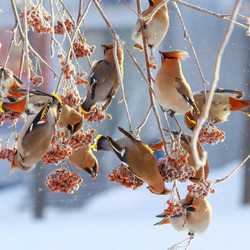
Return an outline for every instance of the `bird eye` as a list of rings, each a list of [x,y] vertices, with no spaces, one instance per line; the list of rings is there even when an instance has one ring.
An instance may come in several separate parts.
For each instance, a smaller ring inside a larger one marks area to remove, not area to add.
[[[187,207],[186,210],[192,212],[194,212],[196,209],[193,207]]]

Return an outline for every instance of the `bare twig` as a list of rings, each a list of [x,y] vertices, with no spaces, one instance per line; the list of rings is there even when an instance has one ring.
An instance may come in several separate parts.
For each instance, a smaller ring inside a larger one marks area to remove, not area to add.
[[[200,130],[205,121],[208,119],[209,111],[212,101],[213,97],[219,78],[220,69],[222,57],[223,54],[226,46],[232,33],[234,25],[234,21],[239,10],[242,0],[237,0],[235,4],[232,16],[232,19],[229,24],[225,33],[217,54],[216,58],[215,65],[211,87],[209,93],[208,93],[206,102],[199,120],[193,132],[193,136],[191,142],[191,146],[194,157],[196,169],[200,167],[205,165],[206,159],[206,157],[202,157],[202,159],[200,159],[198,154],[197,147],[197,143]]]
[[[171,0],[172,2],[176,2],[183,5],[188,7],[199,11],[205,13],[219,18],[224,20],[228,22],[232,22],[230,21],[232,20],[235,25],[242,28],[247,29],[248,29],[248,26],[242,24],[236,21],[235,22],[235,18],[232,18],[232,19],[225,17],[228,16],[228,15],[219,14],[205,9],[188,3],[180,0]],[[232,16],[231,14],[230,16]]]
[[[116,67],[116,71],[118,72],[118,76],[120,84],[122,96],[122,100],[124,104],[125,110],[127,116],[129,128],[131,133],[132,133],[132,129],[131,120],[128,108],[127,102],[125,96],[124,86],[119,65],[117,55],[117,45],[118,47],[117,39],[113,39],[114,44],[113,48],[114,52],[114,59]]]
[[[164,135],[164,134],[160,120],[160,118],[157,110],[155,104],[154,98],[151,89],[153,88],[149,88],[149,94],[152,107],[154,113],[157,121],[159,132],[160,132],[163,143],[163,146],[165,154],[169,154],[167,152],[166,141]],[[144,29],[144,24],[142,20],[139,20],[142,34],[143,44],[145,59],[146,64],[148,81],[151,87],[151,74],[149,65],[149,61],[147,49],[147,40]],[[141,4],[140,0],[137,0],[137,7],[138,13],[141,17]]]
[[[139,126],[137,126],[135,130],[136,132],[136,137],[140,138],[140,136],[139,136],[141,128],[145,125],[147,121],[152,109],[152,105],[151,104],[147,112],[145,117],[144,118],[144,119]]]
[[[215,180],[215,183],[213,184],[217,184],[227,180],[228,179],[243,165],[250,157],[250,153],[239,165],[235,168],[225,177],[224,178]]]
[[[116,32],[113,28],[111,24],[105,15],[102,9],[99,4],[96,0],[93,0],[94,4],[95,4],[97,9],[101,15],[105,22],[113,37],[113,41],[115,45],[114,50],[114,57],[116,65],[116,68],[118,73],[119,79],[121,86],[122,99],[124,104],[125,109],[128,121],[129,129],[130,127],[130,132],[132,132],[131,120],[130,117],[126,100],[125,95],[123,83],[120,70],[119,67],[116,50],[117,50],[117,41],[122,46],[123,43]]]
[[[193,45],[190,37],[188,33],[184,22],[179,8],[176,2],[173,2],[174,7],[175,7],[181,22],[184,32],[184,38],[188,38],[187,39],[190,45],[192,51],[198,68],[203,84],[204,91],[206,91],[206,84],[208,83],[205,79],[202,71],[201,68],[196,52]]]
[[[166,250],[176,250],[181,248],[185,248],[185,250],[187,250],[191,244],[194,237],[194,235],[191,235],[191,236],[184,240],[180,242],[175,244]],[[185,246],[181,246],[179,245],[185,242],[188,241],[187,245]]]

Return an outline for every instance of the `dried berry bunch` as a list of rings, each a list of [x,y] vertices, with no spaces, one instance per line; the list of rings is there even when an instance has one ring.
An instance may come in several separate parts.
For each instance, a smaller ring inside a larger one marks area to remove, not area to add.
[[[63,89],[61,93],[62,93],[60,97],[63,104],[66,104],[71,107],[78,107],[83,101],[82,97],[81,99],[79,93],[76,87],[72,89]]]
[[[72,150],[70,146],[68,144],[69,142],[67,138],[66,140],[65,134],[62,132],[55,132],[50,147],[46,153],[42,158],[41,161],[46,164],[44,165],[54,164],[58,165],[57,164],[65,160],[72,154]]]
[[[35,27],[34,28],[38,34],[46,33],[50,33],[52,32],[52,28],[50,25],[49,21],[51,20],[51,16],[44,8],[41,4],[34,6],[34,4],[31,4],[26,13],[27,13],[27,23],[33,27]],[[23,10],[19,16],[20,19],[24,18],[24,12]]]
[[[90,131],[90,133],[85,132],[81,130],[77,132],[70,136],[69,143],[70,147],[74,150],[85,147],[91,144],[92,144],[93,136],[93,135],[95,132],[94,128],[93,130]]]
[[[84,113],[86,121],[91,123],[93,122],[97,122],[102,123],[103,119],[108,118],[110,121],[112,118],[112,117],[110,113],[106,113],[105,110],[100,109],[102,108],[98,108],[94,106],[93,106],[87,114],[85,114]]]
[[[79,41],[74,43],[73,44],[73,49],[76,56],[76,58],[87,56],[91,56],[93,51],[95,50],[96,46],[94,45],[91,46],[87,44],[85,39],[79,39]]]
[[[59,193],[58,192],[71,194],[78,190],[79,187],[83,180],[80,177],[76,172],[70,173],[72,172],[68,171],[64,168],[61,168],[54,171],[47,176],[47,180],[45,183],[48,188],[53,192]]]
[[[69,62],[65,67],[65,62],[63,61],[62,60],[61,65],[64,66],[60,69],[62,70],[66,80],[70,80],[72,76],[73,77],[76,73],[75,70],[75,66],[71,63]]]
[[[6,159],[10,162],[12,162],[15,154],[17,150],[18,149],[14,146],[10,147],[6,145],[5,146],[1,147],[3,146],[0,146],[0,159],[4,159],[2,160]]]
[[[169,201],[171,200],[168,200],[167,203],[168,204],[168,208],[166,209],[164,209],[164,213],[165,213],[167,218],[171,217],[169,216],[174,216],[185,212],[185,209],[183,208],[181,203],[173,203]]]
[[[198,139],[199,142],[205,144],[211,144],[213,145],[219,143],[217,142],[222,142],[224,141],[226,137],[225,138],[225,133],[218,128],[214,123],[209,121],[209,122],[204,123],[200,131],[200,133]]]
[[[143,185],[144,182],[133,174],[123,165],[122,164],[119,168],[119,169],[114,168],[112,172],[113,173],[108,174],[108,178],[109,177],[111,182],[115,182],[119,183],[123,186],[127,187],[128,188],[133,188],[133,190],[135,190],[139,187]]]
[[[77,72],[77,74],[74,78],[75,82],[75,85],[79,86],[82,85],[87,85],[88,83],[88,81],[84,79],[87,75],[87,74],[86,72],[82,73]]]
[[[194,167],[189,165],[187,159],[189,155],[182,147],[178,147],[180,148],[175,148],[171,154],[170,154],[165,158],[163,158],[159,159],[158,164],[159,169],[160,173],[162,176],[164,181],[169,182],[171,182],[177,180],[181,182],[186,182],[190,177],[194,177],[196,173],[195,169]]]
[[[1,113],[0,111],[0,125],[4,125],[2,124],[6,121],[10,121],[12,122],[16,120],[16,119],[20,119],[22,117],[22,113],[21,113],[14,111],[7,111],[9,112]]]
[[[32,77],[30,77],[30,80],[34,86],[39,87],[42,83],[43,85],[44,80],[42,76],[35,75]]]
[[[64,24],[68,33],[70,34],[71,32],[72,34],[75,29],[75,24],[68,19],[67,18],[64,22]],[[62,22],[58,20],[57,23],[58,24],[54,26],[54,33],[57,34],[61,35],[65,33],[65,30],[64,30]]]
[[[215,193],[215,189],[212,186],[212,182],[206,181],[198,183],[197,183],[190,185],[187,186],[187,189],[192,197],[197,197],[203,199],[209,195],[211,193]]]

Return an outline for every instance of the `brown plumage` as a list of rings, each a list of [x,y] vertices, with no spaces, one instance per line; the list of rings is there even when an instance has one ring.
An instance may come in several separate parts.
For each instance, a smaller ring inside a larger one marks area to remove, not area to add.
[[[162,59],[162,64],[155,78],[154,90],[155,92],[156,98],[159,104],[163,107],[172,111],[172,114],[176,113],[177,114],[182,114],[188,112],[192,107],[198,110],[193,100],[193,97],[191,89],[189,85],[186,81],[184,75],[183,77],[181,65],[179,60],[184,59],[188,57],[188,53],[184,51],[172,51],[170,52],[160,52]]]
[[[216,89],[209,112],[209,119],[216,123],[222,123],[228,120],[228,116],[230,115],[231,111],[239,111],[246,114],[246,115],[250,116],[250,100],[239,100],[243,97],[244,93],[236,90],[232,90]],[[197,107],[200,111],[200,113],[197,113],[196,110],[191,110],[185,114],[184,120],[187,127],[192,130],[194,129],[202,111],[205,103],[205,96],[203,91],[194,93],[193,97]],[[234,97],[227,94],[233,94],[238,96]]]
[[[162,41],[164,38],[168,30],[169,24],[169,17],[168,13],[167,4],[165,4],[156,12],[150,21],[146,21],[144,24],[144,28],[146,37],[148,42],[148,47],[151,49],[156,49]],[[134,48],[138,48],[140,50],[144,49],[143,48],[142,34],[141,30],[140,23],[138,20],[137,23],[134,29],[132,34],[132,38],[135,42]],[[149,0],[149,6],[142,14],[143,17],[150,15],[157,6],[162,3],[163,0]]]
[[[116,69],[116,65],[114,59],[113,48],[113,44],[107,44],[103,45],[104,51],[104,57],[102,60],[94,62],[91,68],[88,79],[87,91],[87,95],[81,107],[83,112],[88,112],[93,105],[98,104],[102,105],[103,110],[107,108],[110,104],[115,96],[120,86],[119,76]],[[123,79],[123,64],[124,56],[123,51],[118,45],[117,50],[117,55],[120,72]]]
[[[18,139],[17,150],[12,163],[11,169],[19,168],[26,171],[32,169],[36,163],[40,160],[47,151],[51,143],[56,124],[59,118],[61,110],[61,103],[59,99],[56,95],[52,95],[51,101],[47,104],[45,108],[35,115],[31,115],[25,123],[21,131]]]
[[[187,161],[189,165],[195,167],[195,162],[193,156],[192,150],[190,146],[190,143],[192,138],[190,135],[186,134],[181,134],[180,138],[180,142],[182,147],[189,155],[187,159]],[[192,177],[188,179],[194,183],[197,183],[207,179],[210,170],[209,166],[208,157],[206,160],[206,163],[204,167],[204,176],[203,175],[203,169],[201,168],[197,169],[196,171],[196,175],[193,177]],[[155,144],[149,145],[150,147],[153,151],[162,150],[163,148],[163,142],[161,141]],[[197,142],[197,148],[200,159],[203,155],[204,150],[205,151],[201,143]],[[166,145],[170,151],[170,145],[172,145],[171,142],[170,137],[165,139],[167,139],[168,140],[166,141],[171,143]],[[175,136],[177,136],[177,133],[173,132],[171,133]],[[202,178],[203,176],[203,180]]]
[[[171,223],[174,228],[178,231],[186,232],[190,234],[194,234],[201,235],[206,231],[210,224],[212,216],[212,209],[210,204],[207,200],[195,197],[190,196],[188,193],[185,199],[182,203],[183,208],[185,208],[185,212],[176,216],[172,216],[168,219],[164,213],[156,217],[161,217],[164,219],[154,225],[161,225],[169,223]]]
[[[96,178],[98,170],[98,162],[92,151],[90,146],[86,146],[77,150],[74,150],[69,158],[69,161],[78,168],[86,171],[94,178]]]
[[[149,148],[139,140],[137,139],[131,134],[119,126],[118,129],[126,136],[115,140],[108,136],[105,137],[103,136],[98,137],[95,147],[98,150],[113,151],[123,164],[128,167],[131,172],[139,178],[148,184],[151,192],[155,194],[168,194],[170,191],[165,188],[164,182],[158,168],[158,163],[155,157]]]

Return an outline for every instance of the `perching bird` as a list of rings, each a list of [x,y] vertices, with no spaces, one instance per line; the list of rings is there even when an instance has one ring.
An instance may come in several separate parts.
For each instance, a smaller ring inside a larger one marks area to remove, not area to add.
[[[17,150],[12,163],[11,169],[19,168],[25,171],[32,169],[37,162],[42,158],[47,151],[49,147],[53,137],[55,126],[58,121],[60,117],[61,109],[61,101],[55,94],[51,94],[51,101],[37,114],[29,116],[21,131],[18,139]]]
[[[180,140],[181,146],[189,155],[187,159],[187,163],[191,166],[195,167],[195,162],[193,156],[192,150],[190,146],[190,143],[192,138],[190,135],[186,134],[181,134],[180,136]],[[191,177],[188,179],[194,183],[202,182],[202,181],[207,179],[210,170],[209,165],[208,158],[206,158],[206,163],[204,167],[204,177],[203,175],[203,171],[202,167],[196,170],[196,173],[194,177]],[[163,149],[163,142],[161,141],[160,142],[148,146],[154,151],[161,150]],[[197,148],[200,159],[203,155],[204,150],[205,151],[201,143],[197,142]],[[169,136],[166,138],[166,142],[167,150],[171,151],[172,146],[172,142]],[[178,133],[174,131],[172,131],[173,136],[177,139],[178,135]]]
[[[145,35],[147,39],[148,45],[152,53],[152,50],[157,48],[164,38],[168,30],[169,24],[169,17],[168,13],[167,4],[164,4],[153,16],[151,20],[145,21],[144,24]],[[139,19],[132,33],[132,38],[135,42],[134,48],[138,48],[139,50],[143,50],[143,46],[142,33],[140,24]],[[150,15],[156,7],[164,1],[162,0],[149,0],[149,6],[142,14],[143,17]]]
[[[25,112],[30,115],[31,114],[36,114],[42,110],[49,102],[51,99],[51,94],[46,93],[38,90],[31,90],[29,91],[28,106],[27,103],[27,95],[26,97],[27,90],[25,89],[13,89],[11,93],[16,94],[21,94],[22,96],[23,97],[17,98],[9,102],[0,102],[0,112],[5,113],[3,112],[14,111],[22,113]]]
[[[109,106],[116,94],[120,86],[118,71],[116,70],[116,66],[114,58],[114,51],[113,44],[105,44],[107,45],[102,45],[104,49],[104,58],[99,61],[95,61],[92,66],[90,72],[88,79],[87,91],[87,95],[81,107],[81,108],[84,113],[88,113],[88,112],[93,105],[98,104],[102,105],[102,109],[105,110]],[[117,45],[117,56],[121,77],[123,79],[123,63],[124,57],[123,50]]]
[[[10,100],[14,100],[23,96],[25,95],[22,93],[17,93],[13,92],[13,90],[18,89],[23,89],[24,85],[24,84],[11,70],[7,68],[2,68],[4,67],[0,66],[0,98],[9,98]]]
[[[213,98],[211,106],[209,112],[209,118],[212,122],[217,123],[222,123],[227,121],[228,117],[232,111],[239,111],[246,114],[250,117],[250,100],[239,100],[244,96],[244,92],[233,90],[220,89],[216,89]],[[197,113],[196,110],[191,110],[185,114],[185,123],[188,128],[192,130],[194,129],[202,111],[205,103],[205,98],[204,91],[194,93],[193,97],[196,104],[201,113]],[[236,95],[236,97],[230,96],[227,94]]]
[[[98,170],[98,162],[92,151],[90,146],[85,146],[85,147],[78,149],[72,152],[72,153],[69,157],[69,161],[78,168],[86,171],[94,178],[96,178]]]
[[[113,151],[116,155],[127,168],[135,175],[142,180],[148,184],[151,192],[155,194],[168,194],[170,191],[165,188],[164,182],[158,168],[158,163],[155,157],[149,148],[139,140],[135,138],[132,134],[120,127],[117,128],[126,136],[115,140],[108,136],[105,137],[103,136],[98,137],[95,145],[93,149],[100,150],[109,151]]]
[[[163,218],[163,220],[155,224],[155,225],[159,225],[171,223],[174,228],[178,231],[188,232],[188,233],[192,235],[194,234],[201,235],[206,231],[210,224],[212,215],[212,209],[210,204],[207,200],[196,197],[193,197],[188,194],[185,199],[182,203],[182,207],[185,208],[185,212],[175,216],[171,216],[168,219],[164,213],[157,216],[158,217]]]
[[[60,119],[58,123],[61,128],[65,128],[67,129],[66,136],[67,137],[71,134],[72,134],[80,130],[83,124],[84,118],[84,116],[76,110],[73,108],[67,105],[63,105],[62,108]]]
[[[171,114],[182,114],[188,112],[192,107],[198,111],[193,99],[193,95],[190,87],[182,73],[181,65],[179,59],[185,59],[188,57],[188,53],[184,51],[173,51],[169,52],[160,52],[162,59],[162,64],[155,78],[154,90],[155,92],[156,98],[159,104],[164,108],[171,110]]]

